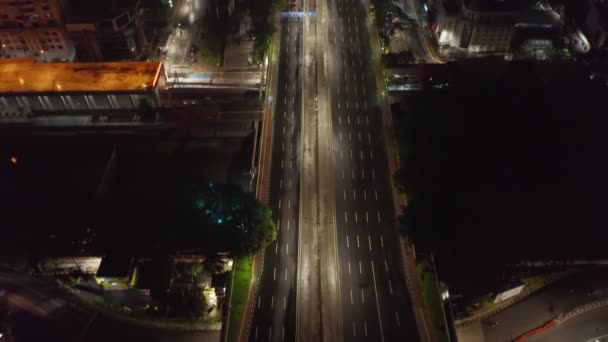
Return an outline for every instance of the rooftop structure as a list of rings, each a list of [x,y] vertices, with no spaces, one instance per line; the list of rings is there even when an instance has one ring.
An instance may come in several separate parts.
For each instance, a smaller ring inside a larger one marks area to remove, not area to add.
[[[35,64],[33,59],[17,59],[15,60],[4,60],[0,65],[0,94],[29,93],[78,93],[101,92],[131,92],[142,91],[162,85],[164,79],[162,62],[112,62],[90,63],[55,63]]]

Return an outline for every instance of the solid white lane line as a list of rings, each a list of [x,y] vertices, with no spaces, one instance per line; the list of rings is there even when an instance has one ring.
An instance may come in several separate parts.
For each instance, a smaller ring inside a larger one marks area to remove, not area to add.
[[[400,322],[398,314],[398,312],[395,312],[396,319],[397,325],[398,326],[400,326]]]
[[[370,252],[372,249],[371,242],[371,238],[369,234],[368,236],[368,240],[369,248]]]
[[[389,272],[388,271],[388,264],[386,259],[384,259],[385,271]]]
[[[381,244],[382,248],[384,248],[383,240],[383,236],[381,234],[380,236]]]
[[[273,272],[273,280],[277,281],[276,280],[276,267],[274,267]]]
[[[378,317],[381,335],[381,341],[384,342],[384,337],[382,324],[381,315],[381,310],[380,310],[378,297],[377,290],[377,286],[375,277],[375,273],[373,261],[371,261],[372,273],[373,278],[375,295],[377,308]]]
[[[273,309],[274,305],[274,296],[271,296],[271,309]]]
[[[392,280],[388,279],[390,293],[391,295],[393,294],[393,290],[391,281]]]

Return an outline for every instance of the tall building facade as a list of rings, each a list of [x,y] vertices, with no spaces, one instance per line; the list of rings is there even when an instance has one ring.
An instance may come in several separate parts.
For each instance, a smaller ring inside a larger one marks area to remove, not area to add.
[[[75,50],[63,24],[62,8],[59,0],[0,0],[0,58],[25,58],[32,57],[40,61],[72,61],[75,57]]]
[[[84,1],[74,0],[66,0],[64,11],[66,19],[66,28],[74,44],[78,61],[122,61],[143,59],[147,48],[147,42],[144,30],[143,9],[141,5],[141,0],[88,0]]]
[[[531,6],[517,5],[518,1],[510,2],[495,2],[493,6],[488,2],[473,0],[449,1],[435,0],[437,14],[434,29],[434,33],[440,47],[448,52],[472,55],[510,55],[515,48],[530,41],[547,41],[550,46],[556,32],[560,30],[562,24],[560,16],[549,7],[544,7],[539,3]]]
[[[144,30],[143,11],[140,0],[0,0],[0,58],[34,58],[40,62],[75,61],[123,61],[143,59],[147,46]]]

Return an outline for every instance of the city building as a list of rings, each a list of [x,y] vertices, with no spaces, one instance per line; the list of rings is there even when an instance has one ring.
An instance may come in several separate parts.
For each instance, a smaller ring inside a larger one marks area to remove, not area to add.
[[[583,30],[593,49],[598,50],[608,50],[608,1],[604,0],[588,0],[588,5],[586,14],[583,25]]]
[[[433,22],[429,23],[443,53],[469,56],[510,55],[515,51],[519,51],[521,47],[534,49],[539,47],[543,49],[552,48],[562,27],[562,21],[558,14],[548,5],[539,2],[531,6],[522,4],[522,2],[486,2],[477,0],[449,1],[435,1]]]
[[[61,7],[58,0],[32,0],[28,1],[0,0],[0,58],[17,58],[32,57],[40,61],[72,61],[75,57],[75,49],[64,27]]]
[[[144,32],[143,9],[140,0],[89,0],[85,1],[73,0],[66,0],[64,8],[65,27],[74,45],[78,61],[115,61],[140,60],[144,57],[148,43]]]
[[[97,282],[106,290],[124,290],[133,287],[137,281],[137,269],[134,257],[116,256],[103,257],[96,275]]]
[[[23,115],[33,115],[51,112],[62,112],[74,114],[90,114],[96,111],[135,109],[140,105],[140,101],[147,101],[153,107],[159,107],[161,101],[159,92],[165,88],[165,76],[162,62],[110,62],[88,63],[36,63],[33,59],[10,59],[0,60],[0,73],[2,77],[0,84],[0,116]]]

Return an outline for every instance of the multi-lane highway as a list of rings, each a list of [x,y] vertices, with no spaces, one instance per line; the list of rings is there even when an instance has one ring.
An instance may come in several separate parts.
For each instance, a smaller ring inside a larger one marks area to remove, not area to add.
[[[293,341],[295,337],[295,312],[296,278],[298,247],[300,168],[299,160],[301,104],[301,72],[302,20],[295,18],[284,18],[281,22],[281,39],[279,57],[279,68],[278,83],[274,99],[275,107],[272,116],[274,123],[274,131],[272,144],[271,177],[269,203],[275,218],[278,231],[277,241],[265,249],[263,261],[263,271],[257,298],[254,299],[254,314],[249,333],[249,341]]]
[[[383,136],[382,114],[376,80],[377,60],[372,59],[371,43],[365,3],[355,0],[338,0],[322,1],[308,0],[293,9],[316,13],[308,19],[290,19],[282,21],[279,78],[275,100],[270,201],[278,226],[278,241],[266,249],[259,292],[254,304],[254,316],[248,336],[250,341],[359,341],[415,341],[419,339],[407,290],[396,228],[396,215]]]
[[[330,0],[328,20],[330,85],[336,214],[338,230],[338,248],[340,275],[343,335],[345,341],[369,340],[374,341],[419,341],[404,277],[396,228],[396,217],[386,153],[383,142],[382,114],[376,80],[376,70],[378,61],[372,60],[372,55],[365,3],[357,0]]]

